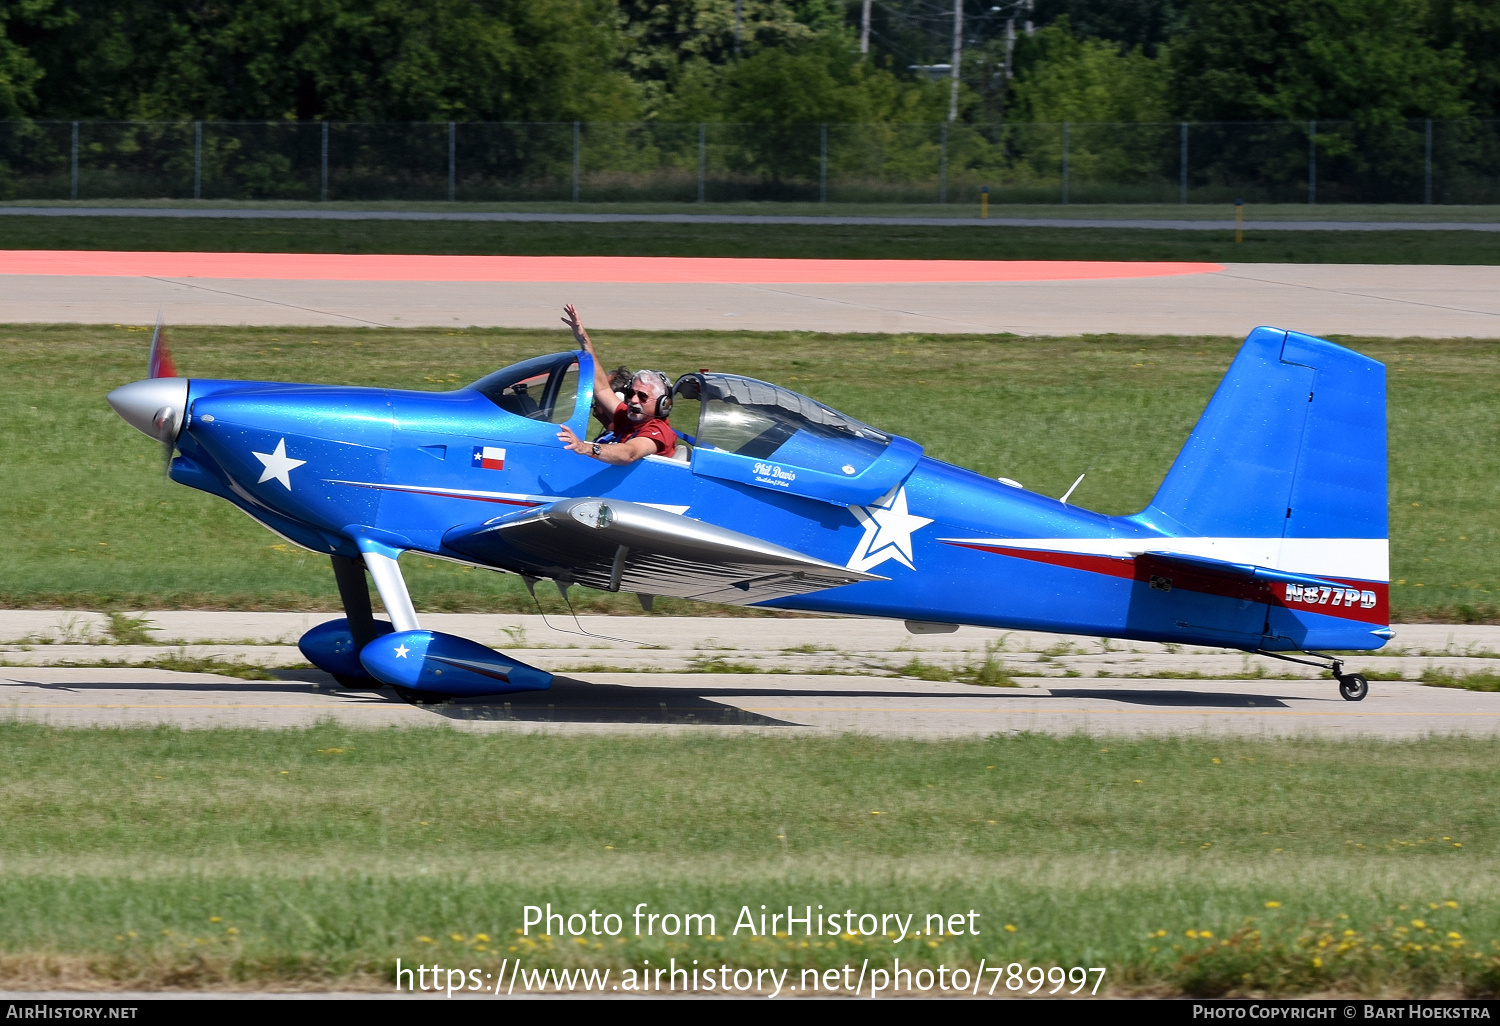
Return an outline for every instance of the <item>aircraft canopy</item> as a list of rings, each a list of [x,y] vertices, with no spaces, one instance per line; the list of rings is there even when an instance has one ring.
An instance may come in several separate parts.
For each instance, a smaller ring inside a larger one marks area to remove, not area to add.
[[[689,402],[699,403],[695,436],[688,436],[692,444],[759,460],[773,460],[804,468],[847,475],[860,472],[876,460],[891,442],[892,436],[860,422],[806,396],[757,379],[722,373],[701,373],[682,376],[674,388],[674,395],[684,413],[676,416],[678,431],[692,430]]]
[[[493,372],[467,387],[478,391],[506,412],[529,419],[561,424],[569,421],[574,414],[579,390],[579,365],[577,352],[564,352],[528,359]]]

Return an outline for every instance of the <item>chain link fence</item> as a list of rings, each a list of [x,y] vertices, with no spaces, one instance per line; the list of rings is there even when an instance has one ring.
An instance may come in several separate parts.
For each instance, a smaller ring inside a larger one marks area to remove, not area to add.
[[[1417,121],[1373,128],[1349,122],[1174,123],[857,124],[166,122],[0,122],[0,200],[159,199],[345,201],[657,201],[975,202],[982,186],[996,203],[1232,203],[1500,203],[1500,121]]]

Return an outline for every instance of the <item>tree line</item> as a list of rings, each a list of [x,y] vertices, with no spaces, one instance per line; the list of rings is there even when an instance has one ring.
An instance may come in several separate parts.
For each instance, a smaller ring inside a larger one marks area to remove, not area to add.
[[[949,86],[931,68],[946,57],[952,6],[925,0],[881,0],[874,4],[869,53],[859,52],[861,2],[840,0],[0,0],[0,117],[15,119],[444,121],[937,122],[948,116]],[[1500,4],[1492,0],[1031,0],[971,0],[973,25],[962,63],[959,115],[964,122],[1353,120],[1369,128],[1406,119],[1500,118]]]

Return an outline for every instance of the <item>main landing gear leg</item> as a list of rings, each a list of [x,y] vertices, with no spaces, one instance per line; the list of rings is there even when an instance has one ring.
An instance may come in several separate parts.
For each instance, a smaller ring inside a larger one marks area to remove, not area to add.
[[[1304,653],[1314,658],[1310,659],[1289,656],[1282,653],[1258,650],[1255,654],[1290,662],[1329,669],[1338,683],[1339,693],[1345,700],[1355,702],[1363,700],[1368,693],[1368,680],[1360,673],[1347,674],[1343,672],[1344,665],[1341,659],[1316,653]]]
[[[362,648],[377,637],[372,605],[369,595],[364,564],[361,560],[335,555],[330,557],[342,603],[353,639],[358,648]]]
[[[421,629],[398,563],[401,551],[364,538],[358,538],[357,543],[361,550],[364,561],[394,627],[397,632],[413,631]],[[391,685],[398,697],[411,704],[438,704],[449,700],[450,696]]]
[[[359,559],[344,557],[336,554],[330,556],[332,566],[351,635],[357,651],[372,641],[378,636],[368,589],[364,563]],[[344,687],[354,689],[378,688],[382,684],[370,677],[353,677],[334,673],[335,680]]]

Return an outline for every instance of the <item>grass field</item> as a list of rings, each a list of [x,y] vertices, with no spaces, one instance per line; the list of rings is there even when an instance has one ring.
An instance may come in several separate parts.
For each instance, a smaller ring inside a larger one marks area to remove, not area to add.
[[[979,195],[957,197],[950,203],[865,203],[769,201],[705,202],[594,202],[590,201],[460,202],[409,200],[342,201],[153,199],[13,200],[0,202],[0,209],[21,207],[61,208],[86,210],[99,208],[229,210],[369,210],[382,211],[576,213],[874,217],[971,218],[980,216]],[[1243,208],[1246,220],[1299,221],[1384,221],[1500,223],[1500,205],[1250,203]],[[993,201],[989,207],[990,218],[1051,218],[1149,220],[1231,220],[1235,214],[1231,203],[1070,203],[1004,204]]]
[[[1233,339],[1114,336],[1062,339],[994,337],[598,332],[606,361],[658,365],[673,374],[705,365],[777,381],[926,445],[926,453],[1057,496],[1097,457],[1074,502],[1112,514],[1134,512],[1149,500],[1240,343]],[[0,519],[11,533],[0,603],[12,607],[106,608],[336,608],[336,596],[327,562],[284,543],[226,504],[162,479],[157,448],[114,416],[102,399],[107,390],[143,375],[148,327],[0,326]],[[1500,341],[1345,340],[1390,366],[1392,605],[1397,620],[1492,621],[1500,617],[1500,465]],[[173,327],[180,368],[193,376],[353,383],[438,389],[453,387],[518,359],[571,344],[563,332],[489,330],[239,329]],[[531,610],[518,579],[410,558],[405,564],[417,605],[430,610]],[[584,608],[639,612],[632,598],[585,592]],[[662,602],[657,609],[684,613],[687,603]]]
[[[1234,262],[1500,264],[1500,234],[1468,231],[1310,232],[1246,232],[1243,244],[1235,244],[1232,232],[1120,229],[963,226],[755,225],[624,223],[594,224],[538,223],[148,219],[129,217],[69,218],[19,215],[0,218],[0,249],[496,254],[955,259],[1196,260]]]
[[[1500,994],[1500,904],[1495,865],[1500,787],[1492,740],[1433,739],[1409,743],[1185,739],[1136,741],[1021,736],[980,741],[906,742],[853,737],[472,735],[443,730],[364,732],[326,726],[298,731],[61,730],[0,723],[0,986],[390,986],[394,959],[492,971],[504,957],[542,966],[640,967],[642,960],[801,968],[852,963],[965,966],[1000,963],[1108,967],[1105,992]],[[731,929],[743,905],[911,913],[977,913],[978,936],[758,938]],[[524,904],[560,909],[713,913],[717,932],[701,938],[613,938],[517,937]]]

